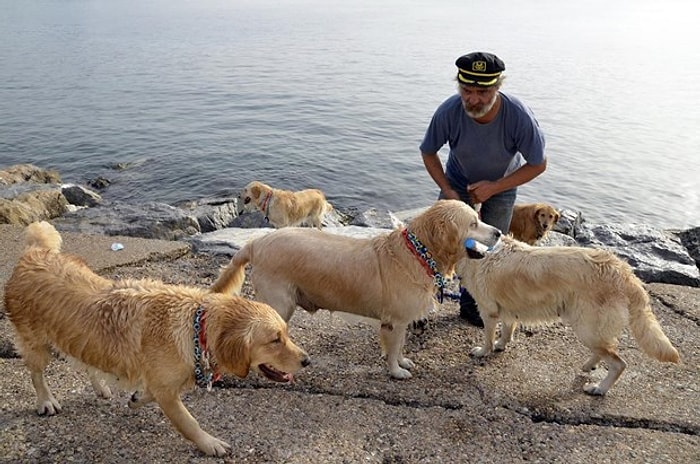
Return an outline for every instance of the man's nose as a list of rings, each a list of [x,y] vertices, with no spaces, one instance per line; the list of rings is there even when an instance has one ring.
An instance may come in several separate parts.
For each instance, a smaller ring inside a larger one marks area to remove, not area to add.
[[[481,103],[481,100],[479,96],[477,95],[469,95],[467,98],[468,103],[472,104],[473,105]]]

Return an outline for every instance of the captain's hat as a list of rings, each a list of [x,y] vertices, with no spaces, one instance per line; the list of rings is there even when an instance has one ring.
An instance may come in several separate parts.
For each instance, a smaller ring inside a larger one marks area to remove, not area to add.
[[[458,74],[457,79],[460,84],[464,85],[481,86],[486,87],[495,85],[502,73],[505,69],[505,65],[501,59],[491,53],[483,52],[472,52],[458,58],[455,63],[458,68]]]

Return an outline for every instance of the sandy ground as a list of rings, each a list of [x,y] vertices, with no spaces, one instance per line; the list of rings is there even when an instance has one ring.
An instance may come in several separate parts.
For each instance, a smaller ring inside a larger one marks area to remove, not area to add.
[[[72,370],[64,361],[56,360],[48,369],[48,381],[65,410],[54,417],[39,417],[34,411],[35,395],[27,372],[12,348],[10,323],[0,314],[0,462],[25,463],[223,462],[234,463],[490,463],[513,462],[582,463],[700,463],[700,330],[700,289],[656,284],[648,285],[657,317],[684,360],[682,365],[663,364],[644,356],[626,332],[620,340],[620,352],[629,364],[626,373],[605,398],[586,396],[581,389],[586,380],[604,375],[599,371],[586,376],[579,371],[588,354],[569,329],[557,324],[546,328],[519,330],[516,341],[506,352],[484,361],[471,358],[468,350],[480,341],[481,330],[464,324],[457,316],[457,305],[449,299],[429,319],[429,327],[421,333],[409,333],[406,351],[416,364],[411,381],[390,380],[382,360],[375,330],[365,325],[351,324],[324,310],[313,316],[299,310],[290,323],[291,336],[312,355],[313,364],[300,372],[292,385],[274,384],[252,374],[245,379],[227,377],[210,392],[198,390],[185,393],[184,402],[206,431],[234,445],[230,457],[208,458],[177,434],[155,404],[135,411],[125,406],[131,392],[120,392],[111,401],[96,398],[84,374]],[[130,259],[99,256],[89,246],[102,238],[74,236],[66,244],[104,274],[116,278],[128,276],[158,278],[167,282],[209,286],[227,258],[189,255],[169,242],[152,241]],[[14,263],[16,236],[0,227],[0,254]],[[4,281],[11,266],[0,262],[0,284]],[[255,298],[248,286],[245,295]]]

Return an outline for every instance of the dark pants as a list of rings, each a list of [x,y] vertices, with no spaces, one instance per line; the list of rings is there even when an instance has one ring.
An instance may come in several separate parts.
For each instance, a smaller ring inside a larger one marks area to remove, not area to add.
[[[480,213],[480,217],[483,222],[498,228],[507,235],[512,217],[513,209],[517,194],[517,189],[512,189],[496,195],[490,198],[481,205]],[[483,322],[478,312],[477,305],[474,299],[471,295],[465,288],[460,287],[460,317],[477,326],[483,327]],[[473,207],[465,190],[464,194],[460,193],[460,199],[466,203]],[[439,199],[443,199],[444,197],[441,192]]]

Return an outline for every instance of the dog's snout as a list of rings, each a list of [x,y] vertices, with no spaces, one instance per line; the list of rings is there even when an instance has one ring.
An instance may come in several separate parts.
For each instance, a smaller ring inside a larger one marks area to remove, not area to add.
[[[500,229],[496,229],[494,233],[494,237],[497,239],[501,237],[503,234],[501,230]]]
[[[311,359],[308,355],[304,355],[304,356],[301,361],[301,363],[302,367],[306,367],[310,365],[311,363]]]
[[[251,199],[251,197],[245,197],[244,202],[242,203],[246,204],[250,203]]]

